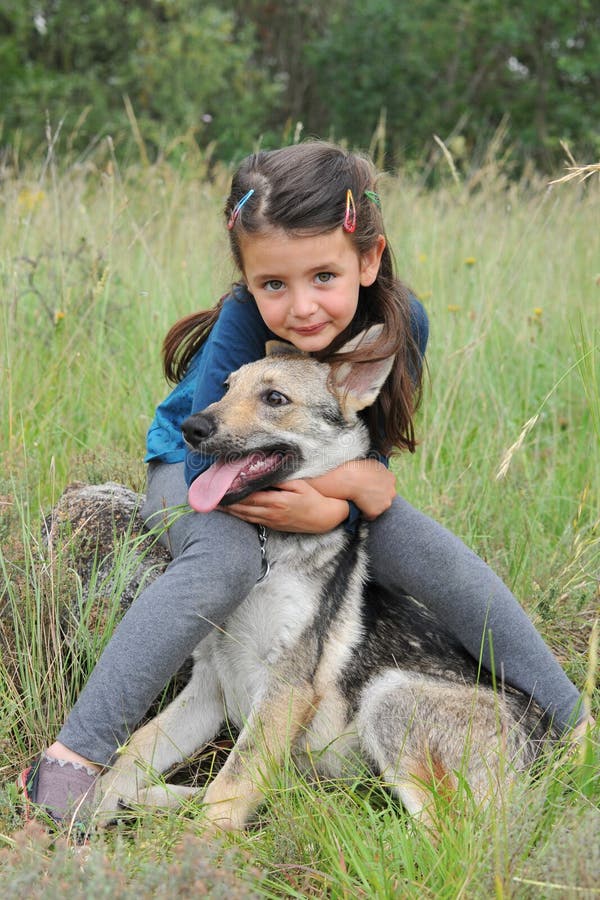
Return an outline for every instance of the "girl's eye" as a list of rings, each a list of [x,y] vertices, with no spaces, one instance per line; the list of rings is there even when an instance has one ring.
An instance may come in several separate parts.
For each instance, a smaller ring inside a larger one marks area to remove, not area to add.
[[[284,285],[283,281],[276,279],[272,279],[264,283],[264,289],[268,291],[280,291]]]
[[[321,272],[316,275],[316,279],[317,283],[321,284],[325,284],[334,279],[335,275],[330,272]]]
[[[264,393],[262,397],[263,401],[268,405],[273,407],[286,405],[290,403],[289,398],[279,391],[273,390],[269,390]]]

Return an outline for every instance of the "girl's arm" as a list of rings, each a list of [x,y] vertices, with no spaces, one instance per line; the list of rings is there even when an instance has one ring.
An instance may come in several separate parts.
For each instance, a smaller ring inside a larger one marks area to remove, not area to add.
[[[383,463],[376,459],[353,460],[317,478],[306,480],[309,484],[327,498],[334,498],[352,501],[360,510],[366,520],[372,520],[389,508],[396,493],[395,476]]]

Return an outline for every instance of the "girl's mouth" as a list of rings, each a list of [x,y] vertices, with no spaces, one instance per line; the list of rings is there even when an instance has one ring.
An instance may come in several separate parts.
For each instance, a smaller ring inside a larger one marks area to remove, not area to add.
[[[310,335],[318,333],[325,328],[328,323],[324,322],[310,326],[298,327],[292,328],[295,332],[301,335]]]

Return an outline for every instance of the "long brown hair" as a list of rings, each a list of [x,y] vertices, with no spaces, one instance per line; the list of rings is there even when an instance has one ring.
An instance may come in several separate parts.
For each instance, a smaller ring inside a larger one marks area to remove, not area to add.
[[[325,142],[313,141],[272,151],[262,151],[245,158],[233,176],[231,190],[224,209],[226,221],[230,223],[237,204],[252,190],[237,214],[229,231],[231,250],[239,270],[243,271],[241,237],[278,229],[301,236],[331,232],[345,223],[347,190],[352,190],[356,211],[356,229],[349,236],[360,256],[374,248],[380,234],[385,235],[380,205],[375,192],[377,174],[370,159]],[[413,418],[421,396],[422,359],[412,334],[410,318],[410,294],[406,286],[396,277],[391,249],[386,244],[376,279],[370,286],[361,286],[357,311],[351,324],[324,350],[314,354],[318,359],[335,364],[347,360],[358,362],[395,355],[395,365],[377,401],[368,413],[368,422],[374,447],[388,455],[395,447],[413,452],[416,445]],[[214,308],[189,315],[175,324],[166,336],[163,347],[164,372],[169,380],[178,381],[182,379],[193,357],[204,342],[218,317],[224,297]],[[348,339],[376,322],[385,324],[376,342],[347,354],[336,353]]]

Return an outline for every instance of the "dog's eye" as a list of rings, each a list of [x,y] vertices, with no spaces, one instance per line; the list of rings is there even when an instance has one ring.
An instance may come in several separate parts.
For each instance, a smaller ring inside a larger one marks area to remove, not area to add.
[[[223,392],[225,395],[228,391],[230,386],[229,379],[227,379],[222,383]]]
[[[280,406],[285,405],[289,403],[289,398],[280,392],[275,390],[269,390],[264,393],[262,397],[263,401],[270,406]]]

